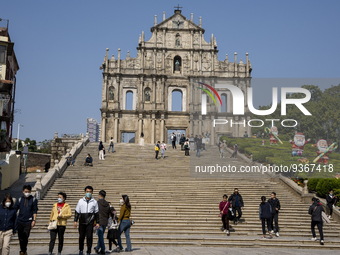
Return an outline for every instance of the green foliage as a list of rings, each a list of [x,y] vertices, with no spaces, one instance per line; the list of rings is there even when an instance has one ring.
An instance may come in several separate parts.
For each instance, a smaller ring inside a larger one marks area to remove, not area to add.
[[[287,105],[287,114],[284,119],[294,119],[298,121],[298,126],[295,128],[282,128],[278,124],[279,136],[280,140],[286,140],[285,134],[292,138],[296,131],[305,133],[306,139],[311,138],[314,142],[320,139],[325,139],[331,142],[337,141],[339,144],[340,140],[340,84],[329,88],[322,92],[318,86],[312,85],[304,85],[301,87],[308,89],[311,93],[311,100],[303,105],[311,112],[312,116],[306,116],[294,105]],[[260,116],[252,116],[253,118],[262,119],[266,123],[265,119],[282,119],[280,111],[281,107],[279,103],[277,109],[272,115]],[[264,127],[259,128],[253,128],[252,132],[255,134],[262,134],[264,131]],[[303,94],[294,93],[289,96],[291,98],[301,98]],[[263,106],[258,109],[269,109],[271,106]]]
[[[301,162],[301,157],[295,157],[291,156],[292,145],[286,140],[282,139],[283,144],[269,145],[269,138],[261,139],[263,138],[236,138],[223,136],[225,137],[221,137],[221,141],[225,140],[229,148],[233,148],[234,144],[238,144],[239,148],[239,152],[244,154],[249,157],[253,155],[253,160],[262,163],[273,165],[278,165],[289,166],[293,165],[296,167],[304,167],[305,162]],[[329,163],[328,167],[327,165],[312,164],[314,159],[317,157],[317,148],[311,143],[307,143],[304,148],[303,158],[311,165],[305,167],[309,167],[310,171],[291,171],[290,174],[285,174],[285,176],[293,177],[312,178],[331,178],[340,173],[340,154],[336,152],[331,153],[329,156]],[[333,171],[329,171],[329,165],[332,165],[333,167]],[[262,140],[265,140],[265,146],[262,145]]]
[[[309,192],[315,192],[316,190],[316,189],[318,182],[322,179],[320,178],[310,178],[309,180],[308,178],[308,182],[307,184]]]
[[[37,144],[36,140],[32,140],[29,138],[24,139],[26,140],[19,140],[19,145],[18,147],[21,152],[23,149],[23,143],[28,147],[28,151],[31,152],[52,153],[51,152],[51,140],[44,140],[44,141]],[[16,150],[17,144],[18,143],[14,142],[12,144],[12,149],[15,150]]]
[[[340,198],[340,188],[338,189],[334,189],[334,195],[338,197],[338,198],[338,200]],[[338,201],[337,204],[337,206],[340,206],[340,200],[339,200]]]
[[[38,152],[43,153],[45,153],[50,154],[51,152],[51,142],[53,141],[49,140],[45,140],[41,142],[37,145],[39,146]]]
[[[318,195],[319,196],[325,198],[326,196],[329,192],[329,190],[334,189],[339,189],[340,187],[340,181],[339,179],[331,178],[324,178],[326,179],[321,179],[318,183],[316,187],[316,191]]]

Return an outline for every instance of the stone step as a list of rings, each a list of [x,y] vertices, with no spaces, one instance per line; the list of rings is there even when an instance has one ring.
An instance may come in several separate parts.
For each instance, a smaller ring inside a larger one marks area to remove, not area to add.
[[[302,203],[300,198],[293,194],[278,181],[269,178],[261,174],[243,175],[239,174],[215,178],[200,178],[192,177],[189,169],[191,161],[202,162],[208,157],[215,162],[240,166],[246,163],[240,160],[218,159],[217,147],[212,147],[203,152],[202,158],[198,159],[194,156],[186,157],[182,151],[170,149],[166,151],[167,158],[160,160],[154,160],[154,145],[148,145],[141,149],[138,145],[124,144],[115,144],[116,153],[107,153],[105,161],[99,161],[97,157],[97,144],[88,144],[78,156],[74,167],[69,167],[61,178],[57,179],[44,198],[39,203],[40,210],[38,216],[37,227],[33,229],[30,239],[30,245],[47,245],[49,238],[46,228],[51,208],[56,200],[57,193],[64,189],[68,195],[68,202],[73,210],[78,200],[84,195],[83,188],[90,183],[95,189],[95,198],[99,189],[105,189],[107,193],[107,199],[112,202],[119,212],[118,200],[121,194],[129,194],[132,207],[132,215],[136,223],[131,229],[132,242],[135,246],[162,245],[175,246],[173,245],[212,246],[230,245],[234,247],[294,247],[330,249],[336,249],[340,247],[340,225],[334,222],[324,227],[326,239],[326,246],[321,246],[316,242],[310,241],[310,217],[307,212],[310,205]],[[258,219],[258,208],[262,194],[269,196],[271,191],[276,191],[281,202],[280,225],[281,238],[274,238],[270,240],[261,240],[261,225]],[[221,221],[217,216],[219,212],[218,205],[224,192],[230,194],[234,187],[238,187],[244,199],[243,222],[237,225],[232,225],[233,230],[230,237],[220,231]],[[78,241],[77,229],[73,229],[71,217],[66,233],[66,244],[77,245]],[[88,152],[94,157],[94,167],[87,167],[81,166]]]

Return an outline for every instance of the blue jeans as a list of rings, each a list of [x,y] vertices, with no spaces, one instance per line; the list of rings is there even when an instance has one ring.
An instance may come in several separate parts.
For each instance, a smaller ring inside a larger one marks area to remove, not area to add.
[[[200,157],[200,149],[197,149],[196,154],[197,157]]]
[[[101,252],[105,252],[105,250],[104,235],[106,227],[105,225],[101,225],[98,229],[97,231],[98,239],[97,245],[96,248],[101,250]]]
[[[114,145],[109,145],[108,152],[110,152],[110,148],[113,153],[114,151]]]
[[[129,251],[133,250],[132,249],[130,237],[130,229],[131,225],[130,220],[122,220],[119,226],[118,244],[120,248],[120,249],[124,249],[123,248],[121,240],[121,236],[122,232],[125,232],[126,242],[128,252]]]

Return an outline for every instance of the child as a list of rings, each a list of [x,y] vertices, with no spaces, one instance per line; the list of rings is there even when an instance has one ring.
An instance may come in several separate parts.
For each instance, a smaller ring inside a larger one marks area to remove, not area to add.
[[[113,252],[112,245],[113,243],[116,247],[115,251],[116,250],[119,250],[119,248],[118,244],[116,240],[117,240],[119,234],[118,227],[118,217],[116,216],[116,212],[112,206],[111,208],[114,215],[114,216],[109,218],[108,223],[108,231],[107,238],[109,241],[109,253]]]
[[[161,156],[164,160],[165,156],[165,151],[167,147],[164,141],[163,140],[160,146],[161,152]]]

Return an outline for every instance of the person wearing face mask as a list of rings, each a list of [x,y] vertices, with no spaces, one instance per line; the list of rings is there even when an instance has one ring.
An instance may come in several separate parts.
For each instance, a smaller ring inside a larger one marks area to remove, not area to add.
[[[22,191],[23,189],[23,196],[19,198],[15,204],[14,209],[18,210],[17,221],[16,225],[17,229],[20,246],[20,255],[27,255],[27,247],[31,229],[35,226],[38,209],[38,202],[36,198],[31,195],[32,186],[28,185],[24,185]]]
[[[90,255],[92,247],[93,241],[93,231],[94,225],[97,229],[101,226],[97,223],[99,223],[99,213],[98,204],[96,200],[92,197],[93,191],[92,186],[86,186],[84,190],[85,192],[85,196],[79,200],[75,210],[74,227],[77,228],[77,224],[79,220],[78,233],[79,231],[79,255],[83,255],[85,236],[87,240],[87,255]]]
[[[112,211],[111,213],[110,205],[105,199],[106,195],[106,191],[104,190],[100,190],[98,196],[98,200],[97,200],[99,212],[99,222],[98,222],[100,226],[97,231],[98,239],[97,246],[94,248],[97,254],[105,254],[105,248],[104,235],[106,227],[108,224],[108,219],[113,216]]]
[[[3,255],[9,255],[10,253],[10,242],[15,230],[16,215],[16,211],[13,206],[13,200],[10,194],[6,194],[4,198],[0,207],[0,254]]]
[[[54,204],[50,215],[50,221],[57,221],[57,229],[50,230],[49,255],[52,255],[57,235],[58,235],[58,255],[62,255],[61,254],[63,248],[64,238],[64,234],[66,229],[67,221],[72,215],[71,209],[69,205],[65,201],[67,197],[66,193],[62,192],[59,192],[58,195],[57,203]]]
[[[120,214],[118,220],[119,224],[118,243],[119,247],[117,251],[119,252],[124,250],[122,245],[121,236],[122,232],[124,232],[125,233],[127,249],[126,247],[125,251],[128,252],[132,251],[132,249],[130,237],[130,232],[131,224],[130,220],[131,212],[131,204],[130,204],[128,195],[122,195],[122,199],[120,201],[121,208],[120,209]]]

